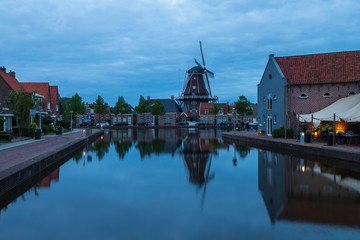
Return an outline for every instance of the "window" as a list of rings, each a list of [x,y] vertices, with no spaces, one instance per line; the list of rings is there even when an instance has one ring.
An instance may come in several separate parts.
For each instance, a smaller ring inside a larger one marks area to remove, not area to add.
[[[204,117],[199,118],[202,120],[200,121],[204,121]]]
[[[209,117],[209,121],[212,122],[214,121],[213,117]]]
[[[150,115],[146,116],[146,122],[149,123],[150,123],[150,116],[148,116]]]
[[[50,102],[48,102],[48,109],[50,109]]]
[[[144,116],[140,116],[140,122],[144,122]]]
[[[205,114],[209,114],[209,109],[205,109]]]
[[[332,96],[330,92],[327,92],[323,94],[323,97],[331,97]]]
[[[57,104],[56,107],[56,111],[59,111],[58,106]]]
[[[164,118],[162,120],[164,124],[165,122],[166,124],[167,120],[166,116],[161,117]]]
[[[196,87],[197,86],[193,85],[193,89],[196,89]]]
[[[272,75],[270,73],[269,75],[269,79],[271,80],[272,79]]]
[[[173,123],[173,116],[169,116],[169,123]]]
[[[117,123],[116,120],[117,122],[117,118],[115,117],[113,117],[113,123]]]
[[[348,93],[348,96],[354,95],[358,94],[354,91],[352,91]]]
[[[205,117],[205,122],[208,122],[208,117]]]
[[[277,115],[274,115],[273,118],[274,124],[278,123],[277,122]]]
[[[267,99],[267,110],[272,110],[272,99],[271,94],[268,94]]]
[[[90,113],[93,114],[94,113],[94,109],[90,109]]]
[[[303,98],[304,99],[308,98],[308,95],[305,93],[301,93],[299,96],[299,98]]]

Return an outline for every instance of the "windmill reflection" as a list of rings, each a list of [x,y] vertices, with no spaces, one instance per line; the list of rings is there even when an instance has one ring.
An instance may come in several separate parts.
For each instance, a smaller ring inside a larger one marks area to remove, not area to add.
[[[213,156],[217,156],[219,148],[228,148],[228,145],[226,145],[219,139],[215,138],[216,132],[215,134],[216,129],[203,129],[196,132],[191,132],[184,134],[184,138],[179,152],[183,159],[186,170],[187,170],[189,182],[197,186],[198,191],[203,188],[203,192],[201,202],[201,207],[203,208],[205,200],[207,184],[209,182],[215,178],[215,173],[211,173],[211,165]]]
[[[311,222],[325,224],[334,224],[360,227],[360,193],[360,169],[355,170],[344,166],[340,167],[330,166],[320,162],[308,161],[304,159],[279,154],[267,151],[259,150],[258,155],[258,172],[259,188],[266,206],[272,223],[281,220]]]

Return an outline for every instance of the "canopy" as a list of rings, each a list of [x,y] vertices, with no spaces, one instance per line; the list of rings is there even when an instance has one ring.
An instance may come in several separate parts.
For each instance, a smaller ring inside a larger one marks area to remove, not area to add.
[[[308,114],[298,114],[299,120],[302,121],[311,122],[311,118],[313,115],[313,123],[315,127],[319,126],[321,121],[333,121],[335,112],[335,121],[339,121],[343,120],[347,122],[360,122],[360,94],[356,94],[348,97],[342,98],[325,108],[317,112]]]

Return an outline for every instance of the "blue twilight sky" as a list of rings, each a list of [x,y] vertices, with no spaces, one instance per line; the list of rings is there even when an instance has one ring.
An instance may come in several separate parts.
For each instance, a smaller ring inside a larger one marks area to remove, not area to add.
[[[46,81],[59,86],[60,96],[70,97],[77,92],[87,101],[93,101],[99,93],[110,105],[114,105],[119,95],[123,95],[132,105],[137,105],[139,95],[150,96],[154,98],[167,98],[172,95],[179,96],[184,82],[185,71],[195,65],[193,58],[201,59],[198,40],[202,41],[207,68],[215,73],[215,79],[210,79],[213,95],[217,95],[222,102],[228,101],[233,102],[242,94],[252,101],[256,102],[257,87],[267,62],[269,54],[273,53],[277,56],[284,56],[354,50],[360,50],[360,0],[302,0],[236,0],[232,1],[162,0],[0,0],[0,65],[14,71],[19,81]]]

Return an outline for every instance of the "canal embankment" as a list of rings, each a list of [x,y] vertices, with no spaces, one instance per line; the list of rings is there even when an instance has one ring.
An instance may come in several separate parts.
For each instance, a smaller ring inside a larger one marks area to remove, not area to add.
[[[282,153],[310,159],[314,160],[321,159],[325,158],[331,160],[338,161],[338,160],[351,162],[356,163],[360,163],[360,145],[353,145],[339,144],[332,146],[327,145],[325,142],[318,141],[314,141],[310,143],[301,144],[298,140],[294,139],[284,139],[274,138],[270,136],[261,135],[257,135],[256,132],[250,131],[245,131],[235,132],[226,132],[222,134],[222,137],[226,143],[235,143],[247,145],[253,147],[261,148],[267,150]]]
[[[83,138],[83,132],[81,131],[76,132],[63,135],[53,136],[44,136],[41,140],[31,141],[25,144],[16,144],[10,147],[3,146],[0,149],[0,196],[12,190],[40,173],[45,171],[55,165],[62,163],[87,144],[92,142],[105,132],[103,130],[93,129],[91,134]]]

